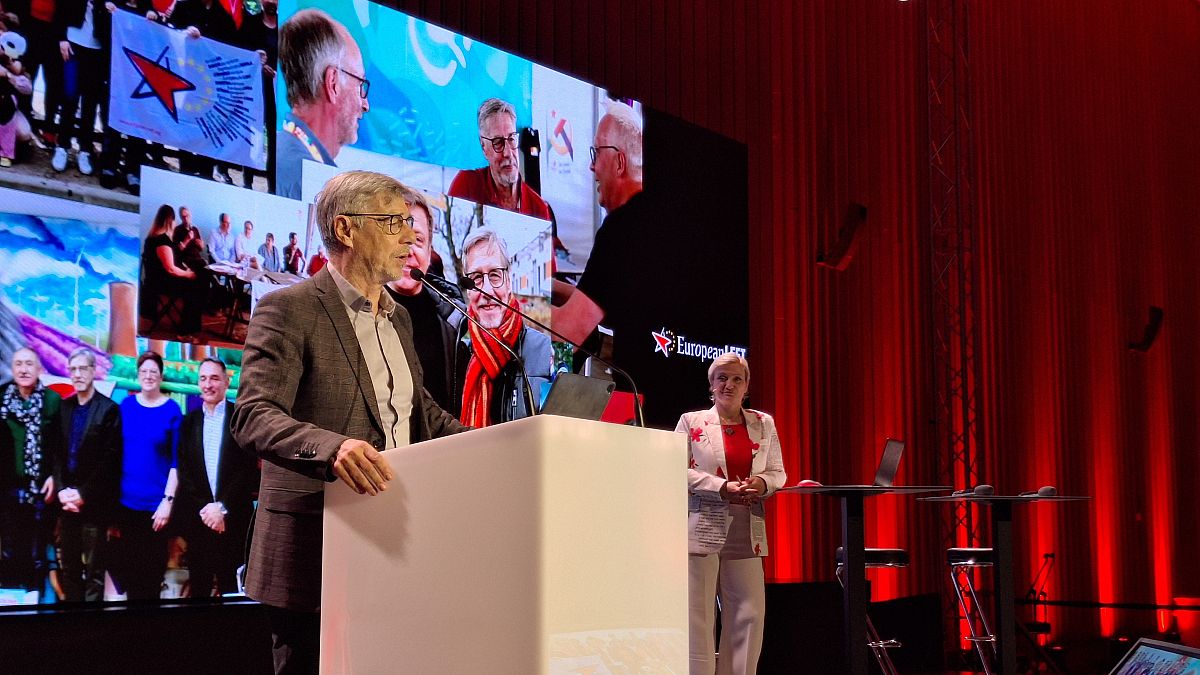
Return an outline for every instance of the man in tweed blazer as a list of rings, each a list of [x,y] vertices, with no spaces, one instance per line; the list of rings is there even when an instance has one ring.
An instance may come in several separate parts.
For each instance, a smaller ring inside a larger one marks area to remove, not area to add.
[[[422,371],[413,343],[411,318],[383,289],[384,284],[401,276],[414,236],[409,208],[401,196],[405,186],[386,175],[357,171],[336,175],[325,186],[316,203],[318,223],[329,254],[329,265],[311,279],[264,296],[257,306],[248,331],[243,359],[240,391],[232,422],[236,442],[263,457],[260,497],[247,570],[246,594],[267,606],[273,634],[273,653],[276,673],[316,672],[318,661],[322,516],[325,482],[341,479],[361,494],[373,495],[386,488],[393,473],[378,451],[466,430],[460,423],[434,403],[422,386]]]

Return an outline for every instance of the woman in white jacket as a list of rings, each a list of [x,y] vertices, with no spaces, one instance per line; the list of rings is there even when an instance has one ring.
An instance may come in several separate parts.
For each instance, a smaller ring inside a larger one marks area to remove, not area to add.
[[[760,557],[768,554],[762,502],[784,484],[786,478],[775,424],[770,414],[743,408],[750,375],[747,359],[731,351],[716,358],[707,372],[714,408],[683,414],[675,430],[688,434],[690,675],[733,674],[755,674],[761,649],[765,612],[764,574]],[[718,660],[714,654],[715,601],[719,596],[722,610],[722,633]]]

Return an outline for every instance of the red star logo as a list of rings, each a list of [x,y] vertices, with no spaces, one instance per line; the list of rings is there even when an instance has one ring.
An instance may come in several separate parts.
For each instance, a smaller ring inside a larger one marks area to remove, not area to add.
[[[670,355],[669,354],[668,348],[671,343],[671,339],[667,335],[652,331],[652,336],[656,343],[655,352],[661,351],[665,357]]]
[[[127,57],[143,78],[131,96],[136,99],[156,97],[174,120],[178,123],[178,112],[175,99],[176,92],[196,90],[195,85],[171,71],[163,61],[168,49],[164,49],[157,59],[153,60],[126,47],[122,47]]]

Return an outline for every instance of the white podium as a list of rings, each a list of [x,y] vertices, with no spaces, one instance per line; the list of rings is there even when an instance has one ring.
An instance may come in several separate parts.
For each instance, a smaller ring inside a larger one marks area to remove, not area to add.
[[[385,452],[397,476],[378,496],[358,495],[340,482],[327,487],[324,527],[321,651],[321,673],[477,673],[527,675],[541,673],[676,672],[687,672],[687,555],[686,448],[683,434],[551,416],[538,416]]]

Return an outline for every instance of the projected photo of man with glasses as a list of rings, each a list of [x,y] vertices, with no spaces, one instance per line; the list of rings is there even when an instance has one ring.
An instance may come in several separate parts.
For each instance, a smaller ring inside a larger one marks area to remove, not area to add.
[[[370,86],[360,48],[345,26],[318,9],[306,9],[293,14],[279,29],[279,53],[290,111],[283,119],[277,137],[276,195],[297,199],[301,197],[302,162],[311,161],[333,166],[342,147],[357,142],[360,118],[370,109],[369,96]]]
[[[549,337],[524,325],[522,317],[511,309],[518,301],[513,291],[512,262],[504,242],[494,230],[481,230],[469,237],[463,247],[463,275],[487,294],[475,290],[467,291],[468,313],[496,335],[523,359],[535,397],[540,397],[542,384],[549,382],[553,348]],[[460,325],[460,347],[457,362],[467,364],[463,384],[461,422],[469,426],[480,427],[529,416],[524,395],[524,373],[508,352],[471,321],[462,321]]]
[[[478,111],[477,119],[481,149],[489,165],[478,169],[459,171],[448,189],[448,196],[466,199],[484,205],[493,206],[546,220],[550,220],[550,209],[540,195],[523,180],[520,168],[520,134],[516,126],[516,111],[512,104],[498,98],[484,100]]]

